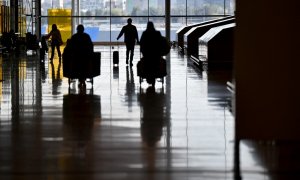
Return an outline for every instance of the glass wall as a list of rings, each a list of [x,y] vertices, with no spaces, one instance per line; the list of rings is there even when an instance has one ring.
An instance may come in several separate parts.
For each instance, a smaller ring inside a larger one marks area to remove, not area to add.
[[[41,0],[42,28],[42,34],[48,33],[49,19],[52,15],[48,14],[48,9],[67,9],[71,10],[71,16],[70,16],[72,23],[72,34],[78,24],[82,24],[85,26],[86,32],[90,34],[94,42],[117,42],[116,38],[123,25],[127,24],[127,20],[130,16],[133,20],[133,24],[136,25],[140,36],[143,31],[145,30],[147,22],[150,20],[154,22],[156,29],[160,30],[162,34],[165,34],[165,0]],[[212,19],[223,17],[229,15],[233,15],[235,7],[234,0],[171,0],[171,39],[173,42],[176,38],[176,32],[180,27]],[[67,17],[60,16],[60,18],[65,18]]]

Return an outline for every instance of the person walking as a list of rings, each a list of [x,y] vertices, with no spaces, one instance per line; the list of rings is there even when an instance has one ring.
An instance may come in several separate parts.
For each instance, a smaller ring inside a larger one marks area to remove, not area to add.
[[[135,42],[139,43],[139,39],[138,34],[136,27],[137,26],[132,25],[132,19],[130,18],[128,18],[127,22],[128,24],[122,27],[122,28],[117,38],[117,41],[124,33],[124,40],[126,47],[126,64],[128,64],[129,58],[130,55],[130,66],[134,65],[133,64],[132,61],[133,61]]]
[[[60,61],[61,59],[61,54],[60,47],[63,43],[61,36],[60,30],[58,29],[56,24],[52,24],[52,29],[48,35],[46,37],[48,40],[51,36],[51,56],[50,60],[52,61],[54,57],[54,53],[55,49],[56,48],[58,55]]]
[[[162,54],[162,48],[163,50],[162,43],[162,36],[160,32],[155,29],[153,22],[149,21],[147,24],[147,28],[146,29],[142,34],[140,41],[140,49],[142,53],[143,57],[143,62],[145,66],[144,70],[147,75],[147,79],[146,77],[147,82],[153,86],[155,86],[155,82],[156,74],[158,71],[159,73],[160,61]]]

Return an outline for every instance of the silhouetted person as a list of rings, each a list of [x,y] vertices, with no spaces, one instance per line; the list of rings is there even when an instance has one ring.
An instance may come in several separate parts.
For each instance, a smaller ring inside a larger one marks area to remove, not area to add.
[[[1,38],[1,42],[2,46],[4,46],[6,48],[5,51],[9,51],[11,47],[11,42],[10,38],[9,33],[5,32],[4,31]]]
[[[155,73],[159,71],[159,65],[162,52],[161,53],[162,48],[161,41],[162,37],[160,31],[155,30],[155,28],[153,22],[148,22],[146,30],[143,32],[140,41],[140,45],[141,51],[143,55],[143,62],[145,66],[144,70],[147,75],[146,79],[149,84],[155,85]]]
[[[79,87],[85,87],[85,83],[87,71],[87,67],[88,63],[86,63],[86,59],[91,59],[93,56],[93,45],[92,41],[90,37],[87,33],[84,32],[84,26],[80,24],[80,25],[77,26],[77,33],[72,36],[70,40],[70,47],[66,47],[71,49],[69,50],[73,55],[76,66],[74,69],[79,76],[78,75],[79,83]]]
[[[46,36],[42,36],[41,41],[40,56],[40,60],[44,61],[44,58],[47,51],[48,53],[48,47],[46,39]]]
[[[54,57],[54,54],[55,48],[57,49],[57,53],[58,53],[59,60],[61,60],[61,55],[60,46],[61,46],[63,42],[61,36],[60,30],[58,29],[56,24],[53,24],[52,26],[52,30],[50,32],[46,37],[47,39],[51,37],[51,55],[50,60],[52,61]]]
[[[71,39],[67,39],[65,48],[64,48],[62,56],[63,58],[63,62],[67,61],[70,56],[72,52],[71,45]]]
[[[39,48],[39,43],[36,35],[31,33],[32,32],[27,32],[26,35],[26,50],[32,50],[32,51],[37,53],[37,51]]]
[[[128,64],[129,56],[130,53],[130,66],[134,65],[132,64],[134,53],[135,42],[139,43],[138,33],[136,28],[133,24],[132,26],[132,20],[130,17],[127,21],[128,24],[122,27],[122,29],[119,34],[117,38],[117,41],[124,33],[124,41],[126,45],[126,64]]]
[[[9,35],[11,43],[11,49],[12,49],[16,48],[17,44],[17,36],[14,31],[15,30],[10,30]]]

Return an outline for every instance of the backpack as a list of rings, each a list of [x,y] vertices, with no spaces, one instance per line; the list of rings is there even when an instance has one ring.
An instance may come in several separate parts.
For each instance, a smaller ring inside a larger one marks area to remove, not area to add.
[[[161,55],[163,56],[167,55],[170,51],[171,47],[170,43],[166,37],[162,36],[161,37]]]

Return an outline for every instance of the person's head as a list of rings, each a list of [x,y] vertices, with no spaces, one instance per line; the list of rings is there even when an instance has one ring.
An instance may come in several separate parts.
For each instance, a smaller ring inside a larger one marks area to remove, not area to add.
[[[155,31],[155,29],[154,25],[152,21],[149,21],[147,24],[147,29],[145,30],[151,31]]]
[[[57,25],[56,24],[52,24],[52,30],[56,30],[57,29]]]
[[[77,27],[77,33],[83,33],[84,31],[84,26],[81,24],[80,23]]]
[[[130,18],[128,18],[127,22],[128,24],[132,24],[132,19]]]

